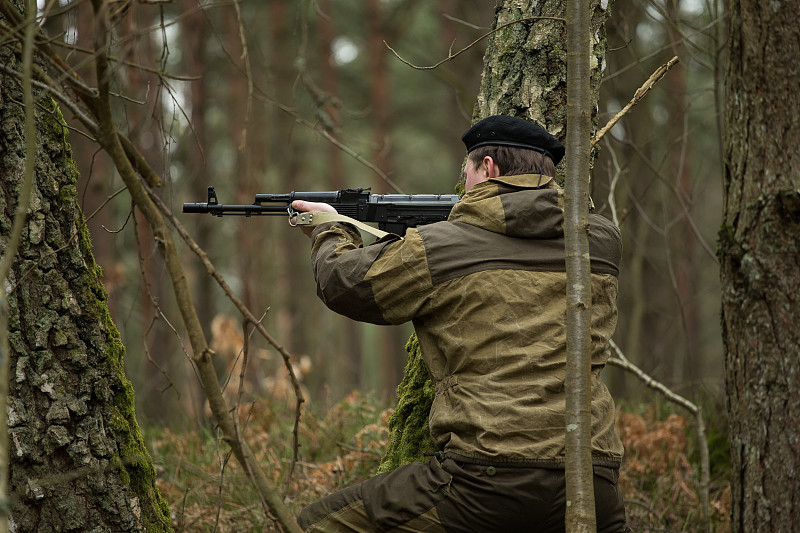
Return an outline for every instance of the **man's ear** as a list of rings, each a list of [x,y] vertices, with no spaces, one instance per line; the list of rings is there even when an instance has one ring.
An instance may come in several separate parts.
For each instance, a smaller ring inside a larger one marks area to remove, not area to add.
[[[483,168],[487,175],[487,179],[499,177],[500,173],[500,169],[493,160],[491,156],[485,156],[483,160]]]

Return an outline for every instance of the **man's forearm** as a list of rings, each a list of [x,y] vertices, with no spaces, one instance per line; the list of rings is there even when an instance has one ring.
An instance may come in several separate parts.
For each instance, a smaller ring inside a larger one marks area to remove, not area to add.
[[[374,298],[371,284],[365,280],[367,273],[381,253],[384,247],[392,242],[363,247],[360,233],[344,224],[326,224],[317,227],[312,234],[312,252],[311,257],[319,296],[331,310],[355,320],[379,324],[388,324]]]

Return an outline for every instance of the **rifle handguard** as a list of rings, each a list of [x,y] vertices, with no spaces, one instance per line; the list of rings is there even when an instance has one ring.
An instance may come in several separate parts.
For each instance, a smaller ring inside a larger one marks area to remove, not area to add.
[[[315,226],[319,224],[330,222],[342,222],[350,224],[374,236],[379,239],[391,233],[373,227],[347,216],[335,213],[321,212],[302,212],[297,215],[295,221],[295,225],[300,225]]]

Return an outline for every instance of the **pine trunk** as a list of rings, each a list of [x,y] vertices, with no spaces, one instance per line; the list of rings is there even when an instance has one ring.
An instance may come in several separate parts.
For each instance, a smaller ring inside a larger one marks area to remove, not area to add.
[[[758,531],[796,531],[800,507],[800,457],[798,453],[800,416],[800,307],[797,300],[800,289],[800,173],[797,148],[800,143],[800,109],[797,98],[800,74],[797,64],[800,6],[797,2],[765,3],[752,0],[732,0],[730,8],[729,60],[726,87],[726,124],[724,182],[724,220],[718,250],[721,271],[722,319],[732,466],[732,531],[736,533]]]
[[[100,271],[92,255],[88,231],[77,201],[76,172],[63,120],[52,99],[39,96],[36,110],[38,137],[35,183],[19,253],[9,276],[9,414],[11,531],[171,531],[168,508],[155,486],[155,470],[136,421],[133,390],[123,371],[124,347],[109,314]],[[0,83],[0,247],[6,247],[20,187],[25,156],[20,82],[2,73]],[[14,70],[19,68],[8,46],[0,51],[0,61]]]
[[[566,133],[566,81],[565,0],[507,0],[498,2],[492,29],[499,29],[490,36],[484,58],[484,68],[480,90],[473,114],[473,121],[495,114],[506,114],[536,121],[564,143]],[[398,389],[398,405],[389,422],[390,431],[389,444],[379,470],[388,471],[408,462],[425,459],[423,453],[434,451],[427,427],[427,417],[434,393],[415,338],[412,336],[407,346],[409,357],[404,377]],[[606,42],[604,28],[609,6],[605,2],[597,3],[592,2],[592,35],[598,38],[593,42],[591,91],[592,109],[596,110],[600,80],[605,61]],[[525,20],[533,17],[542,17],[535,20]],[[593,115],[593,128],[597,117]]]

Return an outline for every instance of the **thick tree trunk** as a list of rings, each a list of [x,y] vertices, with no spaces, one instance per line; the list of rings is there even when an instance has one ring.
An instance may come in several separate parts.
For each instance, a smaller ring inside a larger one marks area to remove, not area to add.
[[[484,67],[481,86],[474,112],[473,121],[495,114],[505,114],[533,120],[545,127],[563,142],[566,134],[566,48],[564,19],[565,13],[565,0],[508,0],[497,4],[493,29],[507,25],[490,36],[484,59]],[[379,471],[388,471],[408,462],[423,459],[423,454],[433,449],[427,428],[427,418],[434,391],[429,380],[414,336],[407,345],[409,359],[404,378],[398,390],[398,406],[389,422],[390,431],[389,444]],[[596,109],[600,79],[605,60],[606,43],[604,25],[609,6],[593,2],[592,23],[592,35],[599,39],[593,42],[591,92],[592,108]],[[532,17],[542,17],[541,19],[520,21]],[[593,126],[597,120],[593,115]]]
[[[9,382],[10,490],[12,531],[170,531],[169,509],[155,486],[155,469],[144,444],[135,416],[133,390],[123,371],[124,347],[108,312],[105,291],[100,281],[101,272],[92,255],[88,232],[76,199],[76,173],[61,114],[48,97],[37,98],[38,142],[35,185],[23,239],[9,278]],[[23,123],[19,82],[6,75],[0,75],[0,244],[5,247],[18,195],[25,152],[19,125]],[[17,60],[7,47],[0,50],[0,62],[16,69]]]
[[[797,149],[800,139],[800,107],[797,100],[800,72],[796,59],[800,46],[797,24],[800,8],[797,2],[765,3],[752,0],[733,0],[730,5],[730,41],[726,89],[727,121],[724,179],[724,222],[720,234],[719,250],[722,290],[722,319],[732,465],[732,532],[795,531],[800,513],[800,453],[800,335],[796,326],[800,321],[800,160]]]

